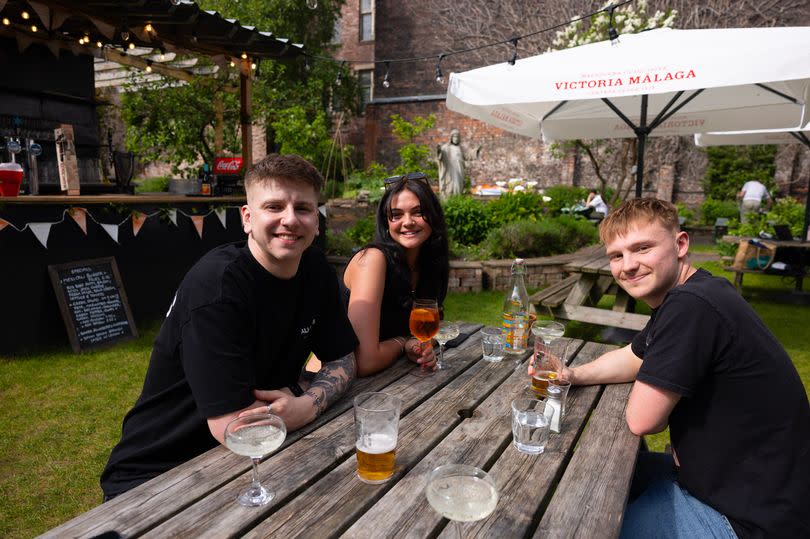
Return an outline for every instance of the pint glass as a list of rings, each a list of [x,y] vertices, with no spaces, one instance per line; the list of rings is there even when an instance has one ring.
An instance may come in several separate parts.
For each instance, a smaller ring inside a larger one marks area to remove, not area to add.
[[[388,480],[393,474],[395,469],[396,449],[400,411],[402,402],[400,398],[386,393],[375,392],[359,394],[354,400],[354,406],[357,458],[357,476],[364,482],[374,484],[382,483]]]

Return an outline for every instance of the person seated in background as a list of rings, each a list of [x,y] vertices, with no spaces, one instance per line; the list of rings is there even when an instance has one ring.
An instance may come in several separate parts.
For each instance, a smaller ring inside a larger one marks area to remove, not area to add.
[[[377,212],[375,240],[352,257],[343,276],[349,317],[359,340],[356,352],[358,376],[366,376],[380,371],[389,366],[404,353],[424,368],[433,368],[436,359],[431,346],[423,347],[417,339],[410,337],[409,316],[413,298],[436,299],[440,310],[447,292],[449,273],[449,257],[447,227],[440,203],[424,174],[413,173],[385,180],[385,193],[379,204]]]
[[[772,201],[766,186],[755,180],[750,180],[745,183],[737,195],[737,198],[740,199],[740,223],[747,223],[749,214],[759,212],[764,201],[768,210],[771,207]]]
[[[355,375],[354,349],[358,343],[344,309],[335,273],[319,249],[309,247],[318,233],[318,194],[324,179],[310,163],[298,156],[271,154],[251,168],[245,176],[247,203],[241,209],[247,243],[222,245],[203,256],[188,272],[177,291],[156,340],[140,397],[124,418],[121,439],[113,449],[100,480],[107,501],[222,443],[226,425],[240,414],[254,409],[269,410],[282,418],[290,432],[311,422],[342,394]],[[312,351],[324,363],[313,378],[302,378],[302,367]]]
[[[679,229],[677,209],[671,203],[653,199],[633,199],[613,210],[600,224],[600,238],[605,245],[613,277],[634,298],[645,301],[653,310],[649,323],[627,346],[607,353],[592,362],[573,368],[561,367],[561,376],[576,385],[634,382],[626,408],[628,429],[640,436],[670,430],[672,454],[640,452],[622,530],[622,537],[810,537],[810,407],[805,389],[788,354],[750,306],[726,279],[695,268],[688,262],[689,236]]]
[[[602,219],[607,215],[609,210],[601,195],[597,191],[596,189],[590,189],[586,202],[586,217]]]

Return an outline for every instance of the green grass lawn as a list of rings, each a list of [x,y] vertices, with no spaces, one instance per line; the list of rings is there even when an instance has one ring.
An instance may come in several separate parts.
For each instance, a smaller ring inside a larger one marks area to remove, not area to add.
[[[30,537],[43,532],[99,504],[101,500],[98,478],[113,445],[118,441],[122,419],[139,394],[157,327],[143,329],[141,338],[104,350],[74,356],[66,345],[64,351],[25,357],[0,357],[0,432],[5,433],[0,442],[0,538]],[[810,395],[810,350],[807,346],[810,334],[806,321],[810,319],[810,306],[785,302],[793,285],[773,276],[745,275],[744,295],[786,349],[796,365],[806,389]],[[499,290],[473,294],[449,294],[445,306],[445,318],[498,326],[504,293]],[[565,335],[599,341],[600,328],[571,322]],[[661,450],[668,441],[668,433],[647,437],[651,449]],[[709,262],[697,264],[719,275],[732,276],[721,271],[721,263]]]

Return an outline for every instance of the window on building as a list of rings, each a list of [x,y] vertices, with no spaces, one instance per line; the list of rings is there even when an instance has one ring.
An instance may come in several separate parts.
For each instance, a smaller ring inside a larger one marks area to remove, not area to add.
[[[370,102],[373,97],[373,69],[368,69],[366,70],[359,70],[357,73],[360,87],[361,105],[361,109],[364,109],[366,105]]]
[[[360,41],[369,41],[374,40],[374,19],[373,15],[374,5],[374,0],[360,0]]]

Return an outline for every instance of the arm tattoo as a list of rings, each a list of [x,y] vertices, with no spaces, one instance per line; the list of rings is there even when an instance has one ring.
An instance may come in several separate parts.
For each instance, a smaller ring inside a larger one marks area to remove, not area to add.
[[[342,395],[346,390],[350,382],[356,377],[356,363],[353,351],[346,355],[337,360],[324,364],[315,376],[309,388],[305,393],[312,397],[319,415]]]

